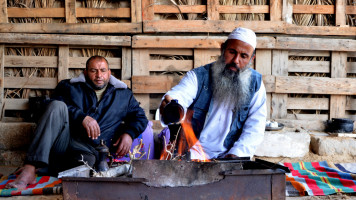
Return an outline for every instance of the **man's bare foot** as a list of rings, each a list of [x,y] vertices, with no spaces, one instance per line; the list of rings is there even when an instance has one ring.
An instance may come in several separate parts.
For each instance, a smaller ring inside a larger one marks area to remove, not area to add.
[[[36,182],[36,178],[35,173],[36,171],[34,166],[32,165],[25,165],[24,167],[20,169],[21,173],[18,176],[15,181],[9,183],[4,187],[7,189],[11,188],[24,189],[26,188],[28,184],[35,184]]]

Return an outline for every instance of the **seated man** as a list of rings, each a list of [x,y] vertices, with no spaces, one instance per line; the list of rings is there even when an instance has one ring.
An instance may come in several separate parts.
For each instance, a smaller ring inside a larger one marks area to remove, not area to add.
[[[78,160],[85,160],[90,166],[94,166],[98,158],[98,153],[95,149],[100,140],[104,140],[107,146],[112,146],[116,147],[116,153],[120,156],[127,154],[131,147],[133,139],[140,135],[146,128],[148,121],[143,110],[139,105],[132,93],[125,84],[111,75],[108,62],[104,57],[98,56],[93,56],[87,60],[85,71],[76,78],[61,81],[54,91],[53,100],[47,107],[46,111],[40,119],[35,132],[35,136],[29,149],[24,165],[19,172],[21,172],[15,181],[7,184],[6,188],[17,188],[21,189],[35,182],[35,173],[38,168],[48,167],[51,173],[55,174],[61,171],[75,167],[84,164]]]
[[[256,39],[255,33],[251,30],[244,28],[236,28],[228,37],[227,41],[221,45],[221,55],[217,61],[189,71],[178,84],[165,94],[160,106],[160,113],[162,114],[163,108],[173,99],[177,99],[185,111],[184,121],[191,125],[195,134],[201,145],[207,159],[235,157],[252,157],[258,145],[263,141],[266,117],[266,93],[261,74],[250,68],[252,61],[255,57]],[[190,153],[191,159],[204,159],[203,154],[194,144],[190,149]]]

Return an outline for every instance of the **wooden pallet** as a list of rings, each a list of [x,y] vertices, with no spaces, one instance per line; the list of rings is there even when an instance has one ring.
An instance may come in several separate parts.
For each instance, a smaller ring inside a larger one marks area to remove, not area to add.
[[[1,96],[0,100],[1,110],[1,116],[6,118],[3,113],[8,110],[28,110],[28,98],[4,98],[4,92],[6,89],[17,90],[22,89],[41,90],[52,91],[56,86],[59,81],[75,76],[70,72],[77,70],[76,74],[83,70],[88,56],[78,55],[72,55],[83,49],[101,49],[115,53],[114,57],[107,57],[112,73],[120,76],[116,77],[122,80],[131,87],[131,47],[131,36],[96,36],[72,35],[20,34],[14,34],[0,33],[0,48]],[[47,69],[56,69],[56,77],[42,77],[19,75],[21,76],[9,76],[5,74],[6,70],[15,68],[38,69],[48,68]],[[10,48],[19,49],[30,48],[46,48],[55,50],[56,54],[52,56],[41,56],[25,55],[21,56],[13,55],[6,55],[5,51]]]
[[[314,35],[347,35],[354,36],[356,31],[356,27],[352,27],[346,26],[346,15],[356,15],[356,6],[346,5],[344,0],[337,0],[335,5],[293,5],[291,1],[279,0],[270,0],[270,5],[220,5],[218,0],[208,0],[206,5],[178,5],[174,4],[160,5],[155,4],[155,0],[142,0],[143,22],[143,33],[162,32],[196,32],[200,33],[204,32],[213,33],[228,33],[237,27],[244,27],[249,28],[258,33],[276,33],[291,34]],[[292,18],[293,14],[331,14],[335,15],[335,26],[298,26],[292,23]],[[255,14],[258,13],[269,15],[269,19],[264,21],[236,21],[220,20],[220,14]],[[164,14],[201,14],[205,13],[205,19],[201,20],[172,20],[156,19],[155,15]]]
[[[301,121],[326,120],[335,117],[345,117],[356,118],[356,114],[348,114],[344,111],[355,112],[355,95],[356,79],[347,77],[347,74],[356,74],[356,62],[347,62],[348,58],[356,57],[356,41],[351,39],[308,38],[292,37],[265,37],[257,37],[255,69],[262,74],[267,93],[268,116],[272,119],[294,120]],[[158,108],[162,95],[172,87],[177,84],[182,76],[175,76],[163,74],[152,73],[152,71],[187,71],[193,68],[212,62],[220,53],[219,46],[227,37],[186,36],[188,37],[172,36],[134,36],[132,41],[133,53],[133,66],[132,89],[144,108],[149,118],[153,119],[154,111]],[[189,55],[193,58],[189,60],[167,61],[163,60],[159,62],[152,59],[152,54],[158,54],[163,55]],[[328,61],[314,61],[294,60],[288,59],[293,56],[326,57]],[[294,73],[326,73],[327,77],[311,77],[290,75]],[[316,113],[300,114],[292,114],[291,110],[314,111]]]
[[[111,8],[84,8],[75,6],[79,3],[75,0],[65,0],[64,7],[54,8],[26,8],[8,7],[7,0],[0,0],[0,32],[25,33],[142,33],[141,1],[137,0],[129,0],[129,7]],[[24,19],[29,18],[42,18],[63,18],[64,23],[9,23],[9,18],[20,18]],[[78,23],[76,20],[80,18],[111,18],[126,19],[130,22],[114,23]]]

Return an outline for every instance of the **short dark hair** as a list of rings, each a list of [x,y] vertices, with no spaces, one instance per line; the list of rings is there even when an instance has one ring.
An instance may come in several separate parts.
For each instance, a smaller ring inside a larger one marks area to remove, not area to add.
[[[92,60],[99,59],[105,60],[106,64],[107,62],[108,68],[109,70],[109,64],[106,58],[102,56],[96,55],[92,56],[86,61],[86,70],[88,70],[89,65]]]

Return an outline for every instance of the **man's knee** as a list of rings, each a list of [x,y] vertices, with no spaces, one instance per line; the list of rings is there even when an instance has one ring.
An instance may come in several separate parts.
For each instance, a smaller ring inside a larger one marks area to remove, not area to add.
[[[64,102],[56,100],[52,100],[54,101],[51,101],[47,107],[47,112],[54,113],[62,114],[63,116],[63,114],[67,115],[68,111],[67,106]]]

